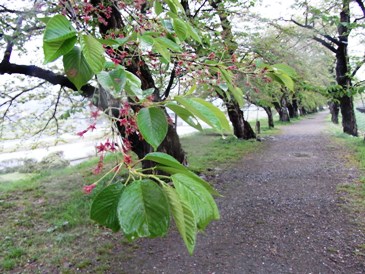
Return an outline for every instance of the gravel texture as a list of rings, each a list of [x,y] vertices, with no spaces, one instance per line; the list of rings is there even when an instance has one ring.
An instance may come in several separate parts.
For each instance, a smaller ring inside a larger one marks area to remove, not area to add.
[[[365,235],[354,221],[354,216],[344,207],[344,203],[336,189],[336,185],[350,183],[357,179],[359,175],[357,170],[346,163],[346,156],[349,152],[332,141],[326,132],[326,124],[325,119],[328,113],[322,112],[310,118],[283,128],[282,134],[265,140],[262,149],[249,155],[215,177],[215,184],[224,197],[217,199],[222,219],[209,225],[205,233],[199,234],[196,250],[194,256],[189,256],[178,234],[174,232],[162,239],[147,239],[139,240],[136,249],[118,250],[114,252],[126,252],[125,260],[119,261],[117,273],[240,273],[365,273],[365,258],[357,254],[358,246],[365,243]]]

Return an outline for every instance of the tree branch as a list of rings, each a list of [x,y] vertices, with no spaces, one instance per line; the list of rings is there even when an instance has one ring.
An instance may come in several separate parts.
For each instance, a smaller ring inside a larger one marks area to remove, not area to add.
[[[337,53],[336,47],[335,49],[331,44],[324,40],[318,37],[314,36],[313,35],[312,39],[318,42],[334,53]]]
[[[329,35],[321,33],[320,31],[316,30],[313,26],[307,25],[302,24],[293,19],[288,20],[292,22],[295,24],[300,27],[312,30],[319,35],[320,35],[328,40],[333,43],[337,45],[340,45],[341,42],[337,39]]]
[[[34,77],[45,80],[50,83],[54,85],[61,85],[62,87],[66,87],[71,89],[77,92],[77,89],[71,81],[66,77],[62,75],[56,74],[54,72],[47,70],[41,68],[33,65],[21,65],[10,63],[0,62],[0,75],[7,74],[20,74],[28,76]],[[93,96],[96,90],[94,86],[87,84],[81,88],[81,95],[89,98]]]
[[[45,126],[34,134],[35,135],[36,135],[42,132],[48,127],[49,123],[53,120],[55,120],[56,124],[56,132],[58,132],[59,128],[58,120],[56,116],[61,96],[61,94],[62,86],[59,91],[57,96],[56,103],[55,102],[53,112],[51,116],[48,120]]]
[[[353,71],[351,75],[351,77],[354,77],[358,71],[363,65],[365,62],[365,56],[364,58],[356,67]]]
[[[169,82],[167,87],[166,88],[166,89],[161,99],[164,100],[168,97],[172,87],[176,74],[176,67],[177,63],[175,61],[174,66],[171,73]]]
[[[365,8],[364,4],[362,0],[356,0],[356,2],[359,6],[361,9],[363,13],[363,17],[364,15],[363,19],[365,16]]]
[[[3,115],[2,116],[2,121],[6,116],[10,109],[16,99],[25,93],[26,93],[35,89],[41,86],[45,83],[45,81],[35,86],[24,90],[12,97],[8,96],[11,98],[0,105],[0,108],[5,105],[8,104],[9,104]]]
[[[202,4],[196,11],[193,16],[193,18],[195,18],[206,3],[208,0],[205,0]]]

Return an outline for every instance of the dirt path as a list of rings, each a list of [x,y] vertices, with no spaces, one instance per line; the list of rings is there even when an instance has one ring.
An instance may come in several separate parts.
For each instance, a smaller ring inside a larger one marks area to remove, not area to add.
[[[119,262],[119,270],[114,273],[138,273],[298,273],[365,273],[365,258],[354,254],[358,245],[365,243],[365,236],[353,222],[351,216],[341,205],[342,201],[336,191],[336,185],[350,182],[358,176],[357,171],[342,164],[346,151],[332,142],[324,131],[326,126],[325,119],[327,113],[320,113],[314,117],[284,128],[282,134],[271,140],[265,142],[264,149],[248,156],[229,170],[219,175],[216,183],[224,197],[217,200],[222,216],[221,220],[210,225],[206,234],[199,234],[195,255],[190,258],[176,232],[163,239],[143,240],[138,243],[139,248],[128,254],[124,262]],[[123,249],[117,252],[128,252]]]

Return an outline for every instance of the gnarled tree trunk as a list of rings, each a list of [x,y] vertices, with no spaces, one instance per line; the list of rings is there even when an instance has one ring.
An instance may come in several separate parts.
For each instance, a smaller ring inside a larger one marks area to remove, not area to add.
[[[269,128],[274,128],[274,124],[273,115],[271,109],[271,107],[263,107],[263,108],[265,111],[268,117],[268,124]]]
[[[330,102],[328,103],[331,116],[331,119],[332,123],[337,124],[339,124],[339,119],[338,117],[340,109],[339,110],[339,105],[335,102]]]

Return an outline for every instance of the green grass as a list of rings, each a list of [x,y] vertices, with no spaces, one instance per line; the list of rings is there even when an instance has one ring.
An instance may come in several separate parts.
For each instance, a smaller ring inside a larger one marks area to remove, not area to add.
[[[338,187],[338,190],[347,193],[346,197],[350,202],[350,209],[365,217],[365,145],[364,138],[363,134],[365,133],[365,115],[355,110],[359,132],[359,137],[354,137],[349,135],[342,132],[342,128],[339,124],[338,126],[332,124],[329,129],[334,137],[336,142],[346,146],[350,151],[349,156],[344,160],[344,164],[349,166],[358,168],[360,171],[360,178],[357,182],[349,184],[343,184]],[[365,230],[365,221],[361,221],[361,225]]]

